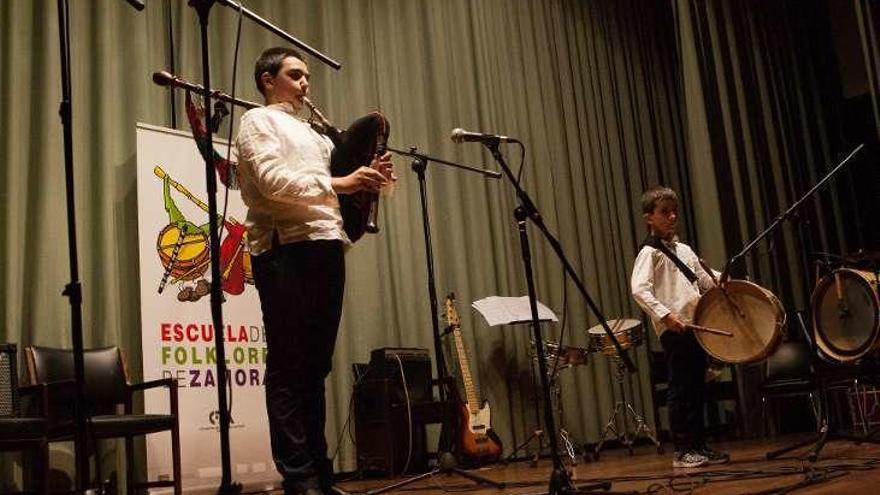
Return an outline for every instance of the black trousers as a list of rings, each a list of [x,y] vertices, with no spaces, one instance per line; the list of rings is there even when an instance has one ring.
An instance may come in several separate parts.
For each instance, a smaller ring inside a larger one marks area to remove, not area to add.
[[[332,367],[332,357],[341,315],[345,274],[343,247],[342,241],[304,241],[275,247],[269,251],[253,258],[255,284],[259,294],[267,340],[267,355],[265,385],[267,408],[273,457],[277,469],[284,479],[283,487],[287,494],[310,488],[320,488],[327,490],[332,483],[332,465],[327,458],[327,445],[324,433],[325,423],[325,395],[324,382]]]
[[[705,444],[704,432],[705,428],[704,414],[705,396],[705,376],[707,365],[707,355],[691,331],[681,333],[667,330],[661,334],[660,341],[664,350],[668,372],[668,398],[669,418],[673,442],[677,452],[700,448]]]

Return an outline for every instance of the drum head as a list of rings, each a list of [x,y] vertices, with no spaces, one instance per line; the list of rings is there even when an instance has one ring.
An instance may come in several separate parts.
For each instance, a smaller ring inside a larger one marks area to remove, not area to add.
[[[873,275],[868,272],[849,269],[839,269],[822,278],[817,286],[812,297],[813,315],[817,344],[828,356],[841,361],[850,361],[858,359],[873,350],[877,345],[880,332],[880,307]]]
[[[701,326],[719,329],[734,333],[732,337],[703,332],[696,332],[696,336],[703,348],[713,357],[726,363],[737,364],[757,362],[768,357],[779,343],[785,318],[784,310],[773,294],[759,286],[750,282],[741,280],[729,280],[725,290],[716,287],[709,290],[700,299],[695,314],[694,323]]]

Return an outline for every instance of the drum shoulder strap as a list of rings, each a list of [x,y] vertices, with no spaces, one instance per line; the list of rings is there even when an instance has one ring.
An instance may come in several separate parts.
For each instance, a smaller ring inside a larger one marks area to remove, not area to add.
[[[658,250],[669,258],[692,284],[697,280],[697,276],[677,255],[666,246],[659,237],[652,235],[648,235],[642,245],[652,247]]]

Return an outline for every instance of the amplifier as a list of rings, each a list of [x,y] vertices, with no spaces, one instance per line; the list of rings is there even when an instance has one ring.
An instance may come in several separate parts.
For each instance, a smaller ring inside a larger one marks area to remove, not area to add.
[[[355,375],[354,405],[358,469],[363,476],[400,474],[408,464],[407,473],[426,472],[428,466],[425,424],[436,421],[429,409],[434,409],[430,354],[427,349],[409,348],[382,348],[371,351],[370,365],[356,364],[352,368]],[[409,400],[409,415],[407,405],[407,395]],[[407,431],[408,422],[411,428]]]
[[[372,351],[371,355],[369,375],[369,379],[388,379],[391,385],[389,398],[392,405],[401,404],[406,402],[403,383],[405,381],[410,403],[421,403],[433,401],[431,360],[428,350],[420,348],[380,348]]]

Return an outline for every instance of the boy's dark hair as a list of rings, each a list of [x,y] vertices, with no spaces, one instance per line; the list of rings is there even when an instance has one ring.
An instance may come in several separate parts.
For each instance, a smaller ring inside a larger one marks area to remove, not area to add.
[[[647,190],[642,195],[641,199],[642,213],[647,214],[653,213],[656,206],[659,201],[668,199],[678,202],[678,196],[675,191],[667,186],[658,185]]]
[[[285,58],[292,57],[303,60],[301,54],[293,48],[285,47],[274,47],[265,50],[256,61],[254,71],[254,76],[257,88],[261,93],[265,95],[264,88],[261,78],[262,74],[267,72],[275,77],[278,73]]]

